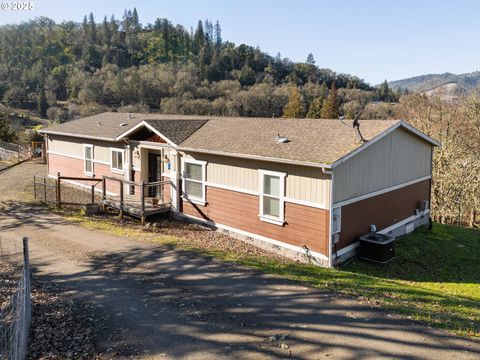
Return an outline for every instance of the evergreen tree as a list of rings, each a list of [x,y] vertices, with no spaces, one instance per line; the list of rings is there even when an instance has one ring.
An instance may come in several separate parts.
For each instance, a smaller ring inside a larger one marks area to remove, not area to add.
[[[328,87],[326,81],[323,81],[320,88],[319,93],[319,97],[323,98],[322,99],[322,101],[326,99],[328,95]]]
[[[136,8],[134,8],[131,17],[131,23],[132,29],[134,33],[138,33],[141,29],[141,25],[139,21],[139,17]]]
[[[323,100],[321,97],[316,97],[311,101],[308,112],[306,117],[309,118],[313,118],[317,119],[321,118],[321,116]]]
[[[378,96],[380,101],[390,101],[390,91],[387,80],[385,79],[384,81],[379,87],[377,91]]]
[[[289,99],[283,110],[283,117],[288,118],[300,118],[304,116],[305,107],[304,102],[300,93],[296,85],[292,85],[290,94]]]
[[[222,43],[221,28],[219,21],[217,19],[215,26],[215,49],[218,54],[220,52]]]
[[[193,36],[192,47],[192,52],[196,55],[198,55],[203,48],[205,43],[205,35],[203,27],[203,24],[201,20],[199,20],[196,31],[195,32]]]
[[[335,82],[333,82],[328,96],[324,103],[322,107],[321,116],[321,118],[326,119],[337,119],[339,115],[339,111],[340,105],[338,99],[336,87]]]
[[[8,120],[8,112],[2,109],[0,109],[0,141],[11,142],[15,142],[17,139],[16,132],[10,128]]]
[[[42,87],[40,91],[39,95],[37,99],[37,108],[38,112],[41,117],[46,117],[47,114],[48,104],[45,91],[43,87]]]
[[[312,53],[309,53],[306,60],[306,63],[311,65],[315,65],[315,62],[314,57]]]
[[[90,44],[95,44],[97,41],[96,24],[94,18],[93,13],[90,13],[89,15],[88,26],[88,36]]]

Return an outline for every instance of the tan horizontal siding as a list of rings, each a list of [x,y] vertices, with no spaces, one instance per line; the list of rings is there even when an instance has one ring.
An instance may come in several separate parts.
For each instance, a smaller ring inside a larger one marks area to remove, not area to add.
[[[431,174],[431,145],[417,136],[404,129],[399,128],[335,168],[334,173],[334,203],[346,200],[410,181],[427,176]]]
[[[329,211],[285,202],[285,226],[280,226],[264,222],[259,219],[259,196],[210,187],[207,186],[206,195],[207,202],[206,206],[202,206],[183,201],[183,212],[186,214],[255,234],[301,247],[305,245],[311,250],[328,255],[328,231]]]
[[[207,182],[211,183],[255,192],[259,192],[259,169],[283,172],[287,173],[285,189],[285,196],[291,198],[315,203],[328,207],[330,195],[330,177],[324,174],[320,168],[315,168],[303,166],[284,164],[223,156],[188,153],[186,157],[207,161]]]
[[[110,148],[124,149],[124,144],[119,143],[95,140],[61,136],[50,135],[48,142],[48,150],[52,152],[71,156],[84,158],[84,144],[89,144],[94,145],[94,160],[104,162],[110,163]]]

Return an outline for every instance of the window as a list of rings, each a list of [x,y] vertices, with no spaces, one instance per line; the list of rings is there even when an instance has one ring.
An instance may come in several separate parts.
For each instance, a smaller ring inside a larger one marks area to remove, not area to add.
[[[114,172],[123,174],[124,173],[123,168],[123,159],[124,151],[119,149],[111,149],[111,171]]]
[[[335,234],[340,232],[341,230],[341,207],[336,207],[338,208],[334,208],[332,212],[332,234]]]
[[[94,171],[93,168],[93,145],[88,144],[84,144],[84,171],[85,175],[89,176],[93,176]]]
[[[260,220],[272,223],[278,225],[284,225],[284,204],[285,182],[286,173],[282,173],[263,170],[259,170],[260,178]]]
[[[205,205],[205,168],[206,162],[202,161],[187,159],[182,159],[182,189],[184,198],[194,203]]]

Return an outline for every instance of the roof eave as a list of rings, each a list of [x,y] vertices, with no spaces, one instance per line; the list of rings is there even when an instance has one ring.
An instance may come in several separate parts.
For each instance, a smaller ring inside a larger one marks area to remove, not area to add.
[[[68,133],[53,131],[43,130],[39,130],[38,133],[48,135],[52,134],[53,135],[57,135],[70,137],[81,138],[99,140],[113,142],[118,142],[115,138],[111,138],[98,136],[84,135]]]
[[[215,155],[223,156],[240,158],[271,162],[287,164],[303,166],[313,167],[325,169],[331,169],[331,165],[329,164],[320,163],[307,161],[302,161],[286,159],[277,158],[254,155],[234,153],[208,150],[196,148],[186,147],[178,147],[177,150],[180,151],[201,153]]]

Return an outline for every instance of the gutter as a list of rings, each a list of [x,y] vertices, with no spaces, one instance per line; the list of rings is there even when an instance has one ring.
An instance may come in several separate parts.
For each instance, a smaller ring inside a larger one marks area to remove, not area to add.
[[[214,151],[201,149],[185,147],[179,147],[175,149],[178,151],[191,152],[215,155],[248,159],[279,163],[294,165],[306,166],[310,167],[321,168],[325,174],[330,174],[331,165],[320,163],[284,159],[245,154],[231,153],[218,151]]]
[[[38,132],[39,134],[50,135],[50,134],[64,136],[69,137],[82,138],[89,139],[106,141],[113,142],[119,142],[115,140],[117,139],[104,137],[85,135],[73,134],[69,133],[65,133],[53,131],[43,130],[39,130]]]

